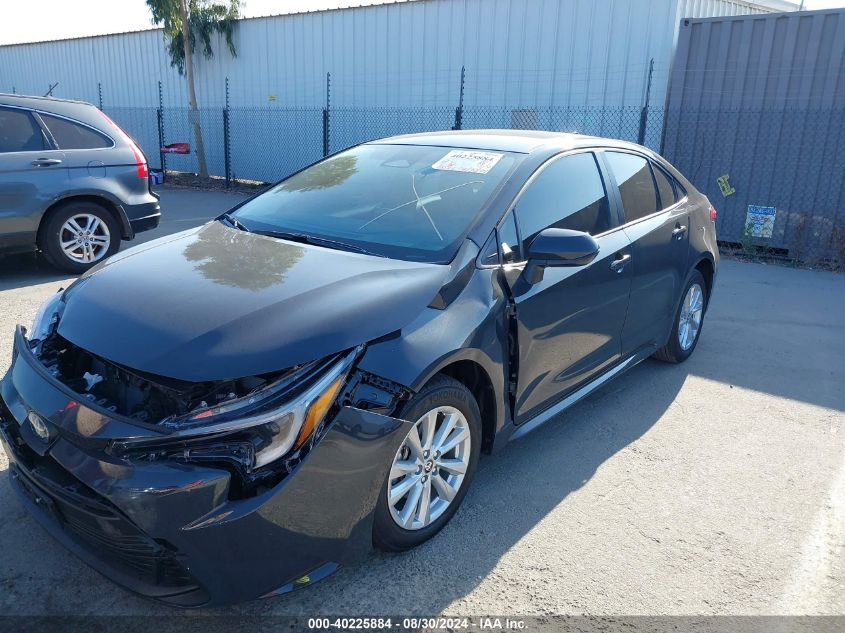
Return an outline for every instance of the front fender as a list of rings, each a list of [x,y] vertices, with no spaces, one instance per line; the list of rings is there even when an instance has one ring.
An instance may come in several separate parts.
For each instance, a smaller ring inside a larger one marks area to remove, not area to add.
[[[401,336],[371,344],[359,364],[361,369],[405,385],[417,392],[435,375],[454,363],[461,361],[473,361],[485,371],[492,385],[496,404],[495,427],[496,434],[510,422],[506,385],[508,372],[507,333],[506,313],[507,301],[495,268],[476,270],[458,298],[443,310],[426,307],[411,324],[403,328]]]

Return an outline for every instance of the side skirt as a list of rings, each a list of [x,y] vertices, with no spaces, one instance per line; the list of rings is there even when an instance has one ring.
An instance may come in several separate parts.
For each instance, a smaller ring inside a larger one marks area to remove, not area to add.
[[[637,352],[598,377],[584,385],[554,405],[538,414],[529,420],[518,426],[510,436],[509,440],[519,439],[555,417],[617,376],[652,355],[655,351],[653,347],[648,347]]]

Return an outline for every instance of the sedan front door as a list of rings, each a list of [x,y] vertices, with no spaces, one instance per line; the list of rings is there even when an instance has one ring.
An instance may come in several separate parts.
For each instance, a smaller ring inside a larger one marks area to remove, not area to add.
[[[550,227],[578,230],[592,234],[601,247],[598,256],[588,265],[577,267],[547,267],[540,282],[528,284],[523,276],[512,283],[517,321],[519,355],[515,420],[519,425],[554,404],[578,386],[618,361],[621,353],[620,337],[626,313],[631,282],[630,243],[625,233],[616,226],[605,184],[605,178],[592,152],[582,152],[555,157],[537,172],[516,202],[515,212],[521,234],[523,254],[538,232]]]

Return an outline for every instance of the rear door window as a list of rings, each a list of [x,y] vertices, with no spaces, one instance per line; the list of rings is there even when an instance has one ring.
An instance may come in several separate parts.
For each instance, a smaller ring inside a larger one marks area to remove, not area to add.
[[[624,210],[625,221],[630,222],[651,214],[659,210],[657,194],[649,162],[643,157],[633,154],[617,152],[606,152],[605,156],[618,186]]]
[[[65,119],[42,113],[40,115],[60,149],[88,149],[107,148],[113,145],[112,141],[106,136],[84,125]]]
[[[30,113],[26,111],[12,108],[0,108],[0,153],[39,151],[48,149],[42,130]]]

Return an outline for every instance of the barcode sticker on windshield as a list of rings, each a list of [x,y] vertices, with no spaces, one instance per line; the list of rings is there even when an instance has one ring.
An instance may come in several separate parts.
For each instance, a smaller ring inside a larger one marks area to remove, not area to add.
[[[487,152],[468,150],[452,150],[431,166],[435,169],[440,170],[482,174],[488,173],[499,161],[504,155],[500,153]]]

